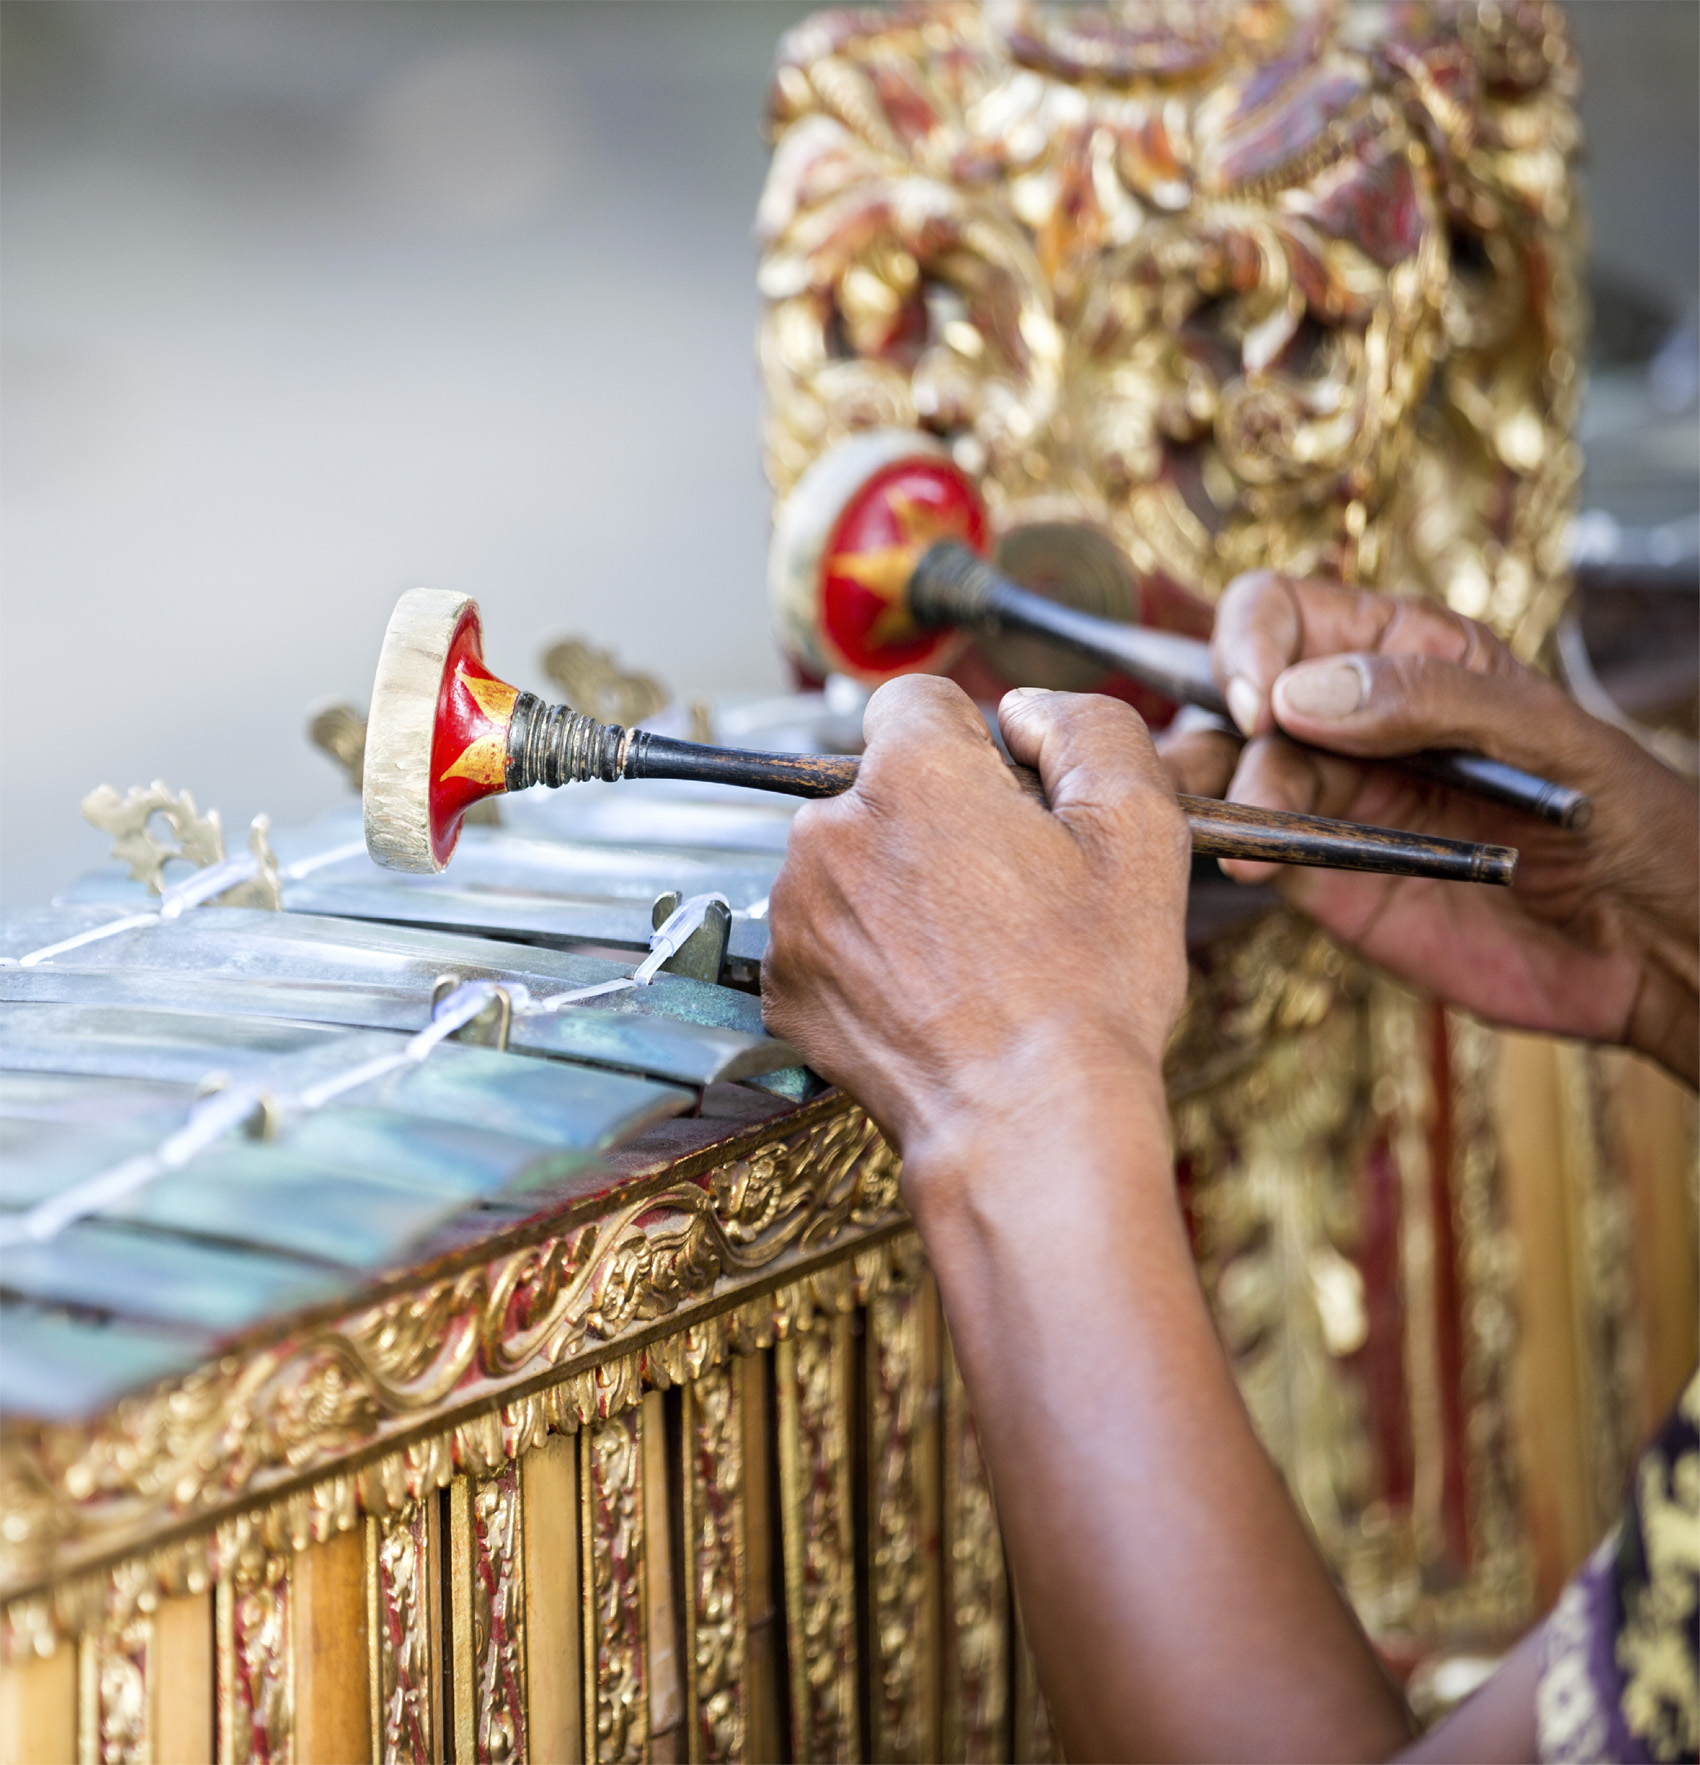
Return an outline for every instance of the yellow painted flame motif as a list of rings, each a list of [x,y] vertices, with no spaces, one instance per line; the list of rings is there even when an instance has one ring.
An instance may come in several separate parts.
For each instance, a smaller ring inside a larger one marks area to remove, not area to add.
[[[463,778],[492,790],[501,789],[505,783],[507,729],[518,693],[516,688],[495,679],[469,675],[462,666],[456,669],[456,681],[472,698],[483,717],[494,726],[490,731],[471,742],[441,776],[442,783],[454,778]]]
[[[870,625],[869,640],[876,645],[899,642],[915,635],[917,630],[903,599],[921,556],[939,539],[969,539],[969,512],[957,506],[941,510],[901,490],[891,492],[890,506],[904,543],[856,553],[839,552],[831,558],[827,569],[857,582],[887,603]]]

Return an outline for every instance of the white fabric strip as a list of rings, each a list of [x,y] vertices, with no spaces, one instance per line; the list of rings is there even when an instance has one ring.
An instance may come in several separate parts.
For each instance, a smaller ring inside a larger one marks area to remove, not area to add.
[[[204,868],[163,890],[158,913],[164,919],[175,918],[185,911],[250,879],[258,868],[252,854],[245,853]]]

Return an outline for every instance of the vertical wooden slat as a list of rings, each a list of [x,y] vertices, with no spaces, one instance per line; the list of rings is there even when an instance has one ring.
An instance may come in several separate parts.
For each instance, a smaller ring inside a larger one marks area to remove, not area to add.
[[[78,1652],[76,1645],[62,1641],[52,1655],[23,1659],[0,1668],[0,1757],[11,1765],[63,1765],[77,1756]]]
[[[213,1760],[215,1683],[213,1598],[211,1592],[164,1599],[155,1615],[155,1765],[210,1765]],[[365,1752],[355,1752],[348,1757],[364,1760]],[[361,1718],[364,1722],[364,1695],[362,1691]]]
[[[1592,1489],[1592,1466],[1585,1435],[1584,1372],[1576,1322],[1581,1300],[1574,1283],[1575,1249],[1565,1193],[1564,1103],[1557,1045],[1541,1037],[1508,1034],[1501,1037],[1498,1108],[1501,1179],[1508,1226],[1519,1247],[1517,1309],[1520,1324],[1513,1380],[1520,1479],[1535,1568],[1537,1604],[1548,1607],[1597,1538]]]
[[[938,1515],[937,1334],[931,1292],[922,1288],[917,1272],[898,1268],[889,1286],[872,1294],[867,1307],[868,1488],[867,1546],[870,1569],[871,1647],[871,1759],[909,1765],[938,1758]]]
[[[770,1351],[740,1359],[739,1401],[741,1410],[745,1571],[743,1594],[746,1628],[743,1698],[745,1728],[744,1759],[767,1762],[781,1757],[782,1739],[779,1645],[782,1615],[775,1601],[773,1546],[775,1519],[771,1466],[772,1443],[768,1403],[772,1392],[773,1360]]]
[[[382,1518],[369,1518],[365,1527],[370,1741],[370,1757],[384,1765],[437,1759],[442,1752],[440,1580],[437,1501],[429,1497],[412,1501]]]
[[[944,1564],[945,1590],[943,1695],[944,1709],[943,1757],[970,1765],[987,1765],[1010,1758],[1009,1707],[1009,1621],[1007,1579],[1000,1532],[961,1377],[946,1336],[941,1353],[944,1420]]]
[[[782,1341],[774,1351],[779,1403],[781,1496],[793,1757],[803,1765],[860,1757],[853,1516],[850,1488],[851,1323],[847,1315],[818,1319],[812,1327]]]
[[[449,1701],[453,1757],[457,1765],[469,1765],[476,1759],[473,1648],[470,1481],[465,1475],[454,1477],[446,1492],[446,1536],[443,1544],[448,1553],[450,1602],[448,1659],[452,1678]]]
[[[735,1356],[727,1364],[709,1367],[683,1390],[682,1479],[687,1586],[684,1604],[687,1630],[688,1756],[692,1762],[741,1760],[747,1756],[746,1672],[747,1623],[742,1390],[746,1371],[743,1361]]]
[[[527,1728],[532,1758],[542,1765],[579,1765],[583,1757],[582,1632],[578,1456],[577,1439],[553,1436],[522,1460],[526,1604]]]
[[[1644,1441],[1655,1431],[1691,1376],[1700,1346],[1700,1261],[1694,1168],[1697,1151],[1695,1098],[1677,1081],[1645,1059],[1618,1049],[1598,1053],[1610,1115],[1610,1138],[1628,1206],[1636,1315],[1645,1358],[1636,1417],[1639,1440]]]
[[[641,1402],[641,1422],[644,1464],[643,1485],[645,1556],[647,1672],[650,1710],[650,1753],[657,1765],[672,1765],[686,1754],[683,1666],[679,1654],[679,1615],[675,1594],[670,1511],[670,1473],[664,1400],[661,1391],[650,1391]]]
[[[649,1709],[646,1649],[647,1609],[642,1412],[630,1410],[584,1427],[581,1433],[581,1473],[585,1580],[585,1757],[602,1765],[649,1758]]]
[[[364,1765],[370,1755],[371,1740],[364,1530],[350,1530],[298,1553],[293,1563],[293,1615],[296,1688],[295,1765]]]

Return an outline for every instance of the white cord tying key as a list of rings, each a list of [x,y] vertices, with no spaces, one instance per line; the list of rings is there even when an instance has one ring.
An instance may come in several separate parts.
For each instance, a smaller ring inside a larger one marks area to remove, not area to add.
[[[244,853],[203,868],[163,890],[158,907],[116,918],[19,957],[0,957],[0,967],[33,967],[73,950],[127,931],[172,919],[255,876],[258,866],[253,854]],[[286,867],[280,874],[287,880],[298,880],[323,867],[348,860],[366,851],[364,840],[356,840],[313,854]]]
[[[679,951],[691,935],[702,926],[710,906],[717,903],[731,911],[725,894],[714,892],[689,897],[650,935],[650,954],[633,973],[632,982],[639,986],[649,986],[664,963]]]
[[[136,1155],[14,1217],[0,1217],[0,1249],[51,1240],[68,1226],[137,1193],[166,1173],[176,1170],[235,1127],[249,1120],[270,1099],[290,1113],[310,1113],[344,1094],[400,1068],[425,1061],[436,1047],[484,1010],[499,990],[494,982],[479,980],[461,984],[437,1004],[430,1024],[407,1041],[401,1050],[372,1058],[296,1094],[278,1099],[273,1089],[253,1080],[202,1099],[191,1108],[187,1121],[150,1152]]]
[[[714,902],[730,907],[722,893],[709,893],[688,898],[651,936],[651,953],[630,978],[620,977],[538,1000],[521,984],[478,979],[461,983],[434,1005],[431,1022],[398,1051],[376,1056],[293,1095],[278,1099],[272,1089],[256,1082],[217,1092],[193,1105],[185,1124],[148,1153],[136,1155],[14,1217],[0,1216],[0,1248],[50,1241],[70,1225],[135,1194],[166,1173],[179,1168],[272,1100],[285,1113],[309,1113],[391,1072],[426,1060],[434,1049],[486,1009],[499,993],[506,993],[515,1016],[544,1016],[579,1002],[650,984],[662,965],[699,929]],[[256,868],[253,858],[246,856],[206,868],[165,892],[159,909],[109,922],[16,959],[3,959],[4,965],[29,966],[114,933],[174,916],[240,882]],[[331,862],[353,851],[322,854],[319,862]]]
[[[252,854],[243,854],[204,868],[163,890],[159,907],[108,921],[50,945],[29,952],[20,958],[0,957],[0,967],[34,967],[54,957],[123,932],[180,916],[183,912],[251,878],[258,868]]]

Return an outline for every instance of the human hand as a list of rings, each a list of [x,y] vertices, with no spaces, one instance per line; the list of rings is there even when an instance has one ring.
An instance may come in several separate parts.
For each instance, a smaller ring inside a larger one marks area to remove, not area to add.
[[[852,791],[807,805],[795,816],[786,863],[772,891],[762,993],[767,1024],[805,1052],[815,1069],[856,1096],[904,1153],[908,1186],[940,1142],[986,1136],[1027,1106],[1107,1084],[1148,1083],[1161,1111],[1161,1059],[1185,995],[1184,923],[1190,834],[1137,713],[1109,699],[1029,690],[1008,694],[999,713],[1010,754],[1039,771],[1051,809],[1024,793],[962,690],[935,676],[907,676],[881,687],[865,711],[866,753]]]
[[[1694,1084],[1700,1038],[1700,813],[1696,791],[1621,732],[1587,715],[1560,688],[1519,664],[1489,630],[1436,604],[1257,571],[1235,580],[1219,604],[1212,647],[1213,667],[1247,743],[1189,729],[1164,746],[1164,756],[1179,789],[1252,803],[1519,847],[1517,882],[1509,889],[1242,863],[1223,865],[1239,881],[1270,881],[1332,934],[1420,988],[1499,1024],[1634,1046]],[[1572,833],[1364,759],[1427,748],[1470,748],[1584,789],[1596,803],[1591,826]],[[1280,738],[1283,731],[1330,754],[1315,754]]]

